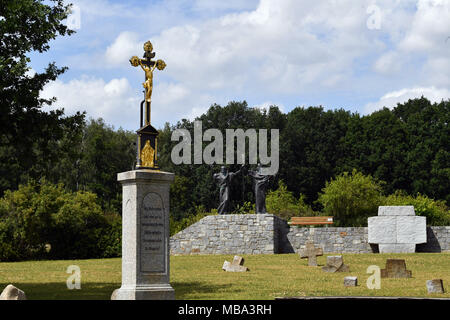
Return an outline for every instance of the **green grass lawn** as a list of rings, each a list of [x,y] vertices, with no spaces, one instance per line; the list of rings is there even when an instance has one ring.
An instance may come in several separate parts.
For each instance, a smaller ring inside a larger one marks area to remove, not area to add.
[[[183,256],[171,256],[171,284],[175,290],[177,299],[233,299],[251,300],[256,299],[268,300],[285,296],[401,296],[424,297],[441,297],[450,298],[450,253],[416,253],[414,254],[343,254],[345,264],[349,265],[351,272],[330,274],[322,271],[320,267],[307,267],[307,259],[301,259],[295,254],[263,255],[243,255],[245,262],[250,271],[245,273],[224,272],[221,268],[224,260],[232,261],[233,255]],[[29,299],[109,299],[113,290],[121,286],[121,259],[93,259],[92,260],[38,261],[7,263],[0,263],[0,291],[10,282],[24,291]],[[367,279],[370,275],[365,273],[368,265],[377,265],[383,270],[387,258],[406,259],[407,270],[412,270],[412,279],[381,279],[381,289],[369,290],[366,286]],[[81,270],[81,290],[67,290],[66,281],[69,276],[66,272],[68,265],[78,265]],[[427,294],[425,281],[437,278],[443,279],[446,294]],[[347,288],[343,286],[344,276],[358,276],[358,286]],[[318,258],[319,265],[325,265],[326,255]]]

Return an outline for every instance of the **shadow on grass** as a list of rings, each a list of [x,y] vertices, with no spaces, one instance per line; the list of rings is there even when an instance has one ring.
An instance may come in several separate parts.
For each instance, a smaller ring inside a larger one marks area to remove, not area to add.
[[[243,291],[236,289],[231,290],[232,284],[223,284],[219,285],[215,284],[210,284],[206,282],[201,282],[195,281],[197,282],[171,282],[171,286],[174,288],[176,297],[177,300],[192,299],[199,299],[195,295],[216,294],[222,291],[226,291],[226,295],[227,294]]]
[[[66,283],[25,283],[17,282],[12,284],[25,292],[28,300],[110,300],[111,295],[114,290],[120,287],[120,283],[85,283],[81,282],[81,289],[77,289],[69,290],[66,285]],[[9,283],[0,283],[0,291],[4,289]]]
[[[122,285],[119,283],[85,283],[81,282],[81,289],[75,289],[69,290],[65,283],[25,283],[17,282],[12,284],[18,288],[25,292],[28,300],[109,300],[113,291]],[[209,284],[205,282],[171,282],[171,286],[175,289],[176,300],[191,299],[196,299],[196,295],[205,295],[217,293],[225,290],[227,294],[242,291],[231,289],[232,284],[222,284],[224,285]],[[0,293],[6,286],[10,283],[0,283]]]

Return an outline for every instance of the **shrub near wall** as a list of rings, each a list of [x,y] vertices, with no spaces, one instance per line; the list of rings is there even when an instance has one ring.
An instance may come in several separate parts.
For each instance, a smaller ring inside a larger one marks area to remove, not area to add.
[[[355,170],[351,174],[345,172],[328,182],[319,195],[319,203],[323,206],[323,210],[325,214],[335,217],[334,227],[346,226],[358,227],[367,225],[367,218],[377,214],[378,206],[382,204],[383,200],[381,183],[370,176],[366,176]]]
[[[393,194],[385,198],[385,205],[396,206],[401,206],[410,205],[414,206],[415,211],[416,215],[423,216],[427,217],[427,225],[432,226],[450,226],[450,211],[443,200],[435,200],[428,197],[424,195],[418,194],[414,197],[403,192],[398,191]]]
[[[7,191],[0,201],[0,260],[7,261],[34,259],[71,259],[111,257],[119,255],[121,239],[120,235],[121,225],[117,222],[118,218],[106,217],[98,204],[96,195],[89,192],[79,192],[73,193],[65,191],[62,185],[54,185],[47,182],[39,183],[31,182],[26,185],[20,186],[18,190],[13,192]]]

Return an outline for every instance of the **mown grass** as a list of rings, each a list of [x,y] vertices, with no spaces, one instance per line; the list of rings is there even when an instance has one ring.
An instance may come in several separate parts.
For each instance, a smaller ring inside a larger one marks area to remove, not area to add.
[[[243,255],[245,262],[250,271],[243,273],[224,272],[221,268],[224,260],[232,261],[233,255],[181,256],[171,256],[171,284],[175,290],[177,299],[196,300],[221,299],[234,299],[251,300],[255,299],[270,300],[276,297],[295,296],[392,296],[415,297],[439,297],[450,298],[450,253],[417,253],[413,254],[343,254],[344,262],[350,266],[350,272],[332,274],[323,272],[320,265],[325,265],[326,255],[318,258],[319,267],[309,267],[306,260],[295,254],[265,255]],[[98,260],[32,261],[28,262],[0,263],[0,288],[2,289],[10,282],[25,291],[29,299],[109,299],[113,290],[121,286],[121,259],[102,259]],[[381,289],[369,290],[365,282],[369,276],[366,272],[368,266],[377,265],[383,270],[387,258],[406,259],[407,270],[412,270],[412,279],[381,279]],[[78,265],[81,270],[81,290],[67,290],[66,281],[69,276],[66,272],[68,265]],[[425,286],[426,280],[443,278],[446,294],[428,294]],[[350,275],[358,277],[359,286],[347,288],[343,286],[344,277]]]

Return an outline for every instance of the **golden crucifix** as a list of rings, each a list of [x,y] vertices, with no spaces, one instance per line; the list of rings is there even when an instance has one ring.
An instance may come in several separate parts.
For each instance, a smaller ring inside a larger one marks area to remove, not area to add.
[[[155,57],[155,53],[153,51],[153,46],[149,40],[144,45],[144,51],[145,51],[143,60],[137,57],[138,56],[133,56],[130,60],[131,65],[135,67],[140,66],[145,73],[145,81],[143,85],[145,92],[145,102],[146,106],[145,119],[145,125],[149,125],[151,122],[151,98],[153,87],[153,71],[157,68],[158,70],[162,70],[166,67],[166,63],[162,60],[152,61],[151,59]],[[143,125],[141,122],[141,126]],[[142,115],[142,109],[141,112]]]

